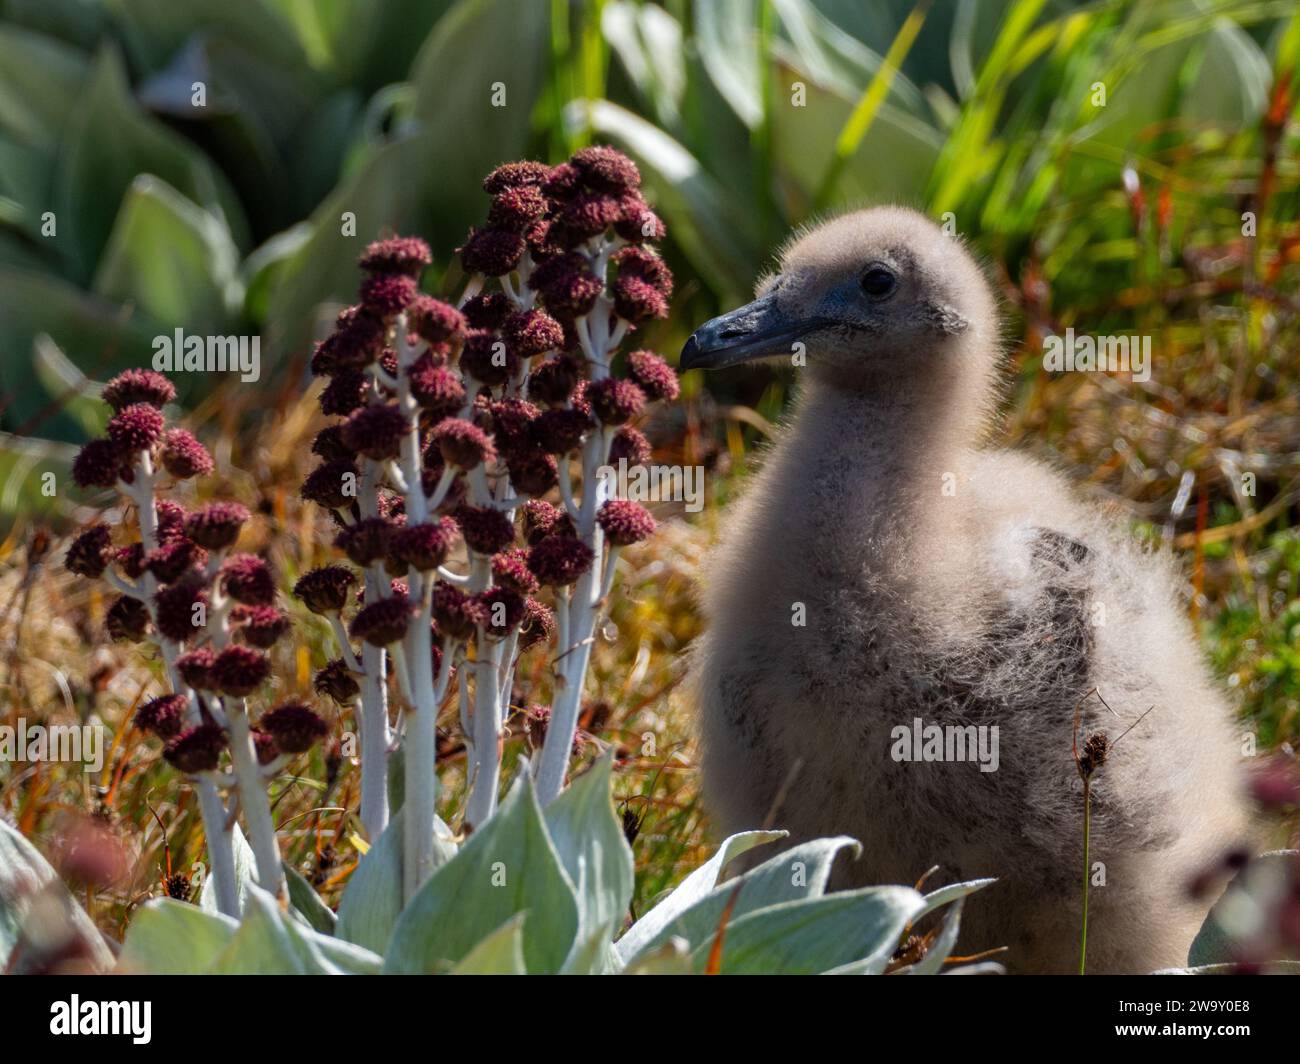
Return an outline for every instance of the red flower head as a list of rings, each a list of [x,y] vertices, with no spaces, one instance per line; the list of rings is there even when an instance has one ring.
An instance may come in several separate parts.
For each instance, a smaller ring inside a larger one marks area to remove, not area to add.
[[[610,447],[609,463],[614,466],[618,466],[621,460],[625,460],[629,466],[642,465],[649,461],[653,451],[644,434],[633,428],[623,426],[615,435]]]
[[[507,189],[528,186],[542,186],[551,175],[551,168],[540,162],[529,160],[505,163],[491,171],[483,182],[483,190],[491,195],[495,195]]]
[[[455,516],[465,542],[469,549],[477,553],[491,555],[511,545],[514,540],[514,527],[509,517],[503,512],[492,507],[481,507],[463,506],[456,511]]]
[[[584,193],[575,196],[566,202],[559,214],[557,227],[551,230],[556,238],[569,247],[577,247],[592,237],[602,234],[620,220],[623,212],[619,198],[603,193]]]
[[[274,606],[238,606],[231,613],[231,621],[239,627],[239,631],[245,643],[258,648],[267,649],[274,645],[290,628],[290,619],[285,612]]]
[[[176,398],[175,388],[165,376],[150,370],[135,368],[126,370],[112,378],[103,388],[102,397],[116,412],[132,405],[147,404],[160,408]]]
[[[549,536],[532,547],[529,553],[529,567],[542,585],[554,587],[560,587],[572,585],[591,568],[594,558],[591,548],[580,539],[563,536]]]
[[[211,455],[193,434],[183,429],[172,429],[166,433],[161,454],[162,464],[170,474],[178,479],[187,479],[197,476],[205,476],[212,473],[214,465]]]
[[[520,185],[503,189],[494,195],[488,214],[488,223],[491,228],[520,233],[532,223],[542,218],[548,207],[547,199],[536,185]]]
[[[528,394],[531,399],[553,406],[563,406],[568,402],[581,376],[581,366],[577,359],[566,353],[547,359],[534,367],[528,378]]]
[[[65,557],[65,567],[73,573],[92,578],[97,578],[102,575],[112,556],[110,531],[107,525],[100,523],[92,526],[78,535],[70,545]]]
[[[561,346],[565,340],[561,324],[544,311],[535,309],[515,313],[506,318],[501,327],[502,334],[507,344],[517,357],[525,360]]]
[[[528,567],[528,552],[521,548],[509,548],[493,556],[491,562],[493,579],[496,584],[510,588],[524,595],[533,594],[539,587],[537,580]]]
[[[408,625],[415,611],[406,594],[396,594],[364,606],[354,617],[349,628],[349,633],[352,637],[380,647],[399,641],[405,636]]]
[[[210,690],[213,686],[211,671],[217,654],[210,647],[201,647],[179,655],[175,663],[178,672],[185,683],[196,690]]]
[[[201,573],[191,572],[158,591],[154,597],[155,611],[158,629],[164,637],[176,642],[181,642],[193,636],[199,629],[198,621],[203,613],[194,608],[201,603],[206,604],[208,598],[204,581]]]
[[[647,350],[637,350],[628,355],[628,371],[630,376],[650,400],[662,400],[671,401],[677,399],[680,390],[676,373],[659,355]]]
[[[614,426],[622,425],[640,413],[644,407],[646,399],[645,394],[637,384],[629,380],[608,377],[589,384],[584,394],[598,419],[604,424]]]
[[[372,391],[372,378],[363,369],[341,368],[332,378],[320,395],[319,401],[322,412],[329,416],[346,416],[367,404]]]
[[[107,427],[108,437],[122,455],[151,449],[161,438],[165,424],[163,414],[155,407],[146,403],[138,403],[123,408],[109,422]]]
[[[529,500],[523,508],[523,530],[525,541],[531,546],[552,535],[575,536],[576,530],[570,517],[562,510],[543,500]]]
[[[384,346],[387,330],[384,318],[363,304],[345,308],[337,317],[335,330],[322,342],[313,359],[313,372],[333,373],[344,368],[363,368],[377,359]]]
[[[475,634],[478,625],[485,622],[486,615],[481,603],[474,597],[465,594],[452,585],[440,580],[434,586],[432,594],[432,611],[440,632],[451,639],[467,640]]]
[[[182,537],[173,540],[147,553],[143,558],[144,568],[157,578],[160,583],[171,583],[195,567],[201,567],[207,562],[207,552],[190,540]]]
[[[128,473],[128,465],[118,447],[110,439],[94,439],[85,444],[78,453],[72,464],[72,475],[75,483],[82,488],[106,488],[115,486],[119,478]]]
[[[618,192],[640,188],[641,176],[634,162],[620,151],[607,146],[592,146],[581,150],[574,154],[570,161],[580,179],[587,187],[598,190]]]
[[[569,252],[546,260],[538,265],[530,277],[530,285],[539,293],[546,308],[557,318],[577,317],[590,311],[603,290],[603,283],[590,269],[584,256],[576,252]]]
[[[662,240],[666,234],[666,228],[663,222],[636,192],[627,192],[619,198],[621,215],[614,227],[615,233],[621,238],[631,244],[641,244],[647,241]]]
[[[525,249],[524,239],[517,233],[498,228],[472,229],[465,244],[457,250],[466,272],[472,274],[480,273],[492,277],[502,276],[511,272],[518,266]]]
[[[543,412],[532,422],[533,438],[536,445],[545,452],[557,455],[563,455],[580,448],[584,436],[592,424],[590,417],[581,410],[576,408],[552,408]]]
[[[463,371],[476,380],[491,387],[502,386],[519,370],[520,360],[506,342],[495,334],[481,330],[471,330],[466,336],[460,358],[460,366]]]
[[[408,321],[412,330],[422,339],[432,344],[461,340],[468,326],[465,315],[450,304],[426,295],[419,295],[408,310]]]
[[[385,460],[399,456],[401,441],[409,427],[406,418],[396,404],[377,403],[354,411],[342,426],[343,442],[355,451],[375,460]]]
[[[367,272],[406,274],[416,279],[432,261],[431,249],[424,240],[414,237],[394,237],[373,242],[366,247],[359,260],[360,267]]]
[[[155,502],[155,511],[157,519],[157,536],[159,544],[166,544],[178,539],[185,537],[185,525],[188,515],[182,506],[170,500],[158,498]]]
[[[415,278],[405,273],[376,273],[363,278],[359,290],[360,302],[374,314],[385,317],[397,314],[406,309],[416,298],[419,292],[418,284]]]
[[[285,753],[296,754],[305,752],[317,741],[328,733],[328,727],[325,721],[306,705],[300,702],[287,702],[262,715],[258,722],[258,727],[271,735],[279,749]]]
[[[173,738],[182,732],[189,699],[184,694],[168,694],[151,700],[143,704],[137,711],[134,718],[134,726],[165,740]]]
[[[220,570],[220,576],[225,592],[236,601],[249,606],[272,605],[275,597],[275,583],[270,568],[262,558],[249,554],[235,554],[226,559]]]
[[[636,502],[619,499],[611,499],[602,506],[597,515],[597,521],[611,543],[618,546],[627,546],[648,538],[655,531],[656,523],[646,508]]]
[[[474,297],[467,301],[462,308],[469,327],[474,329],[495,330],[499,328],[513,311],[513,304],[503,292],[487,292]]]
[[[558,462],[553,456],[540,450],[526,451],[511,452],[507,459],[507,466],[513,486],[520,492],[527,495],[538,496],[545,494],[558,483]]]
[[[193,512],[185,519],[184,528],[185,534],[196,543],[210,550],[221,550],[233,546],[238,538],[242,527],[249,519],[249,510],[236,503],[218,501],[210,503]]]
[[[233,644],[220,651],[216,656],[211,669],[211,678],[216,690],[231,697],[241,698],[252,694],[270,675],[270,659],[261,651],[245,645]]]
[[[395,532],[390,543],[390,554],[400,562],[423,572],[432,571],[444,562],[458,535],[458,526],[453,519],[445,517],[437,520],[406,526]]]
[[[515,590],[502,586],[490,588],[477,596],[477,601],[484,614],[484,632],[489,639],[501,639],[507,637],[523,620],[525,613],[525,598]]]
[[[299,578],[293,589],[294,596],[302,600],[313,613],[326,614],[342,610],[347,603],[349,589],[357,583],[357,578],[352,571],[340,565],[330,565],[311,570]]]
[[[503,452],[511,453],[533,449],[530,424],[539,414],[538,408],[531,403],[515,398],[509,398],[492,402],[489,407],[490,418],[496,443]]]
[[[437,424],[433,430],[431,438],[445,462],[458,469],[470,470],[481,464],[496,461],[496,452],[492,440],[481,428],[470,422],[449,416]]]
[[[133,597],[123,595],[116,599],[106,614],[105,625],[110,638],[114,641],[138,642],[144,638],[150,619],[148,610],[144,603]]]
[[[221,752],[228,746],[225,731],[216,724],[201,724],[182,733],[167,744],[164,753],[166,760],[183,773],[194,774],[216,770],[219,764]]]

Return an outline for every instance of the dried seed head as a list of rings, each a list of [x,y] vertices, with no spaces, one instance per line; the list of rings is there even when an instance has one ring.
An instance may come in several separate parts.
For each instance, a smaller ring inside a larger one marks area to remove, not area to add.
[[[581,446],[583,438],[592,425],[590,416],[577,407],[569,408],[553,408],[542,412],[532,423],[533,440],[537,447],[550,454],[563,455],[576,450]]]
[[[478,625],[484,623],[486,616],[481,604],[472,596],[466,595],[457,588],[443,581],[438,581],[434,586],[432,594],[432,611],[440,633],[446,637],[458,640],[467,640],[475,634]]]
[[[222,649],[216,656],[211,669],[211,676],[215,689],[230,697],[245,697],[251,694],[266,680],[270,673],[270,660],[263,652],[248,646],[235,644]]]
[[[505,294],[500,292],[487,292],[467,300],[462,309],[469,327],[474,329],[497,330],[513,310],[513,304]]]
[[[134,718],[134,726],[165,740],[172,739],[182,732],[189,699],[184,694],[169,694],[150,700],[139,707]]]
[[[80,533],[70,544],[65,557],[65,566],[69,571],[86,577],[97,578],[102,575],[112,557],[111,534],[107,525],[98,523]]]
[[[410,429],[407,420],[396,403],[376,403],[354,411],[342,427],[342,437],[345,444],[353,450],[372,459],[380,461],[398,457],[402,439]]]
[[[160,583],[171,583],[195,567],[201,567],[207,562],[207,552],[187,538],[177,538],[145,554],[143,560],[144,568],[157,578]]]
[[[334,375],[319,397],[319,401],[322,412],[329,416],[347,416],[367,404],[372,392],[372,377],[363,369],[343,368]]]
[[[579,363],[575,358],[562,354],[547,359],[534,367],[529,375],[527,389],[529,398],[552,406],[563,406],[568,402],[581,376]]]
[[[194,608],[199,604],[208,602],[206,587],[201,573],[191,572],[158,591],[154,597],[156,622],[160,632],[165,638],[181,643],[195,634],[201,627],[196,623],[200,618],[200,612]]]
[[[219,766],[221,752],[227,747],[226,733],[218,725],[205,723],[189,729],[170,741],[165,748],[164,757],[181,772],[193,774],[215,770]]]
[[[576,536],[576,530],[571,518],[566,513],[550,503],[543,500],[529,500],[523,508],[523,530],[525,541],[531,546],[552,535]]]
[[[262,715],[258,722],[258,727],[273,736],[276,744],[283,753],[296,754],[303,753],[328,733],[328,724],[306,704],[299,702],[287,702]]]
[[[496,461],[496,452],[492,440],[483,430],[471,422],[450,416],[441,421],[433,430],[431,438],[445,462],[458,469],[470,470],[482,464]]]
[[[313,688],[317,693],[326,695],[341,704],[351,704],[360,693],[359,685],[342,658],[331,660],[313,678]]]
[[[543,310],[532,309],[511,314],[502,324],[501,331],[506,343],[518,358],[526,360],[561,346],[564,341],[564,333],[561,324]]]
[[[503,512],[492,507],[461,506],[456,512],[455,516],[465,543],[475,553],[493,555],[511,545],[514,540],[514,526],[509,517]]]
[[[490,227],[520,233],[546,213],[548,206],[547,200],[540,188],[534,185],[518,185],[503,189],[494,195],[488,212],[488,223]]]
[[[200,647],[180,655],[175,662],[176,668],[182,679],[187,685],[196,690],[211,690],[213,686],[211,671],[216,655],[215,651],[208,647]]]
[[[505,341],[495,334],[481,330],[472,330],[466,334],[460,357],[460,369],[476,380],[491,387],[500,387],[519,371],[520,358],[513,352]]]
[[[351,460],[333,460],[322,463],[305,478],[300,492],[303,498],[332,510],[344,508],[355,502],[358,471]]]
[[[274,606],[237,606],[231,613],[231,620],[238,628],[239,633],[246,644],[266,650],[274,645],[290,628],[290,619],[285,612]]]
[[[592,146],[579,151],[572,156],[570,163],[577,172],[580,180],[590,188],[614,191],[634,190],[640,187],[641,179],[639,171],[630,158],[612,147],[604,146]]]
[[[642,465],[649,461],[652,454],[652,450],[648,440],[640,431],[629,427],[623,427],[615,435],[610,447],[609,462],[612,466],[618,466],[621,461],[626,461],[628,466]]]
[[[406,594],[395,594],[362,607],[353,619],[348,631],[352,637],[380,647],[399,641],[404,637],[410,620],[414,614],[414,610]]]
[[[512,589],[524,595],[533,594],[540,586],[527,564],[528,552],[521,548],[509,548],[493,556],[491,560],[492,575],[495,583]]]
[[[521,653],[539,645],[548,645],[554,638],[556,627],[554,612],[543,603],[531,597],[526,599],[524,617],[521,623],[518,647]]]
[[[465,315],[450,304],[427,295],[419,295],[408,310],[408,321],[411,328],[420,338],[431,344],[459,341],[463,336],[468,326]]]
[[[393,533],[390,544],[390,555],[403,564],[424,572],[432,571],[442,564],[455,543],[459,530],[456,522],[450,518],[445,517],[437,520],[407,526]]]
[[[357,581],[356,575],[350,570],[340,565],[330,565],[311,570],[298,579],[293,588],[293,595],[303,601],[312,612],[326,614],[342,610],[346,604],[349,590]]]
[[[148,610],[144,603],[133,597],[123,595],[117,598],[106,613],[105,622],[106,631],[112,641],[122,641],[137,642],[143,639],[147,631],[150,619]]]
[[[388,554],[391,537],[395,529],[394,523],[382,517],[363,518],[342,530],[335,539],[335,546],[343,551],[353,563],[363,568],[383,559]]]
[[[476,599],[484,614],[484,633],[488,638],[497,640],[505,638],[518,627],[525,615],[525,598],[516,591],[507,587],[499,586],[490,588],[479,594]]]
[[[558,463],[555,457],[540,450],[513,452],[507,457],[507,466],[512,484],[518,492],[528,495],[539,496],[549,492],[558,482]]]
[[[360,302],[373,313],[382,317],[390,317],[406,309],[417,297],[419,290],[416,278],[404,273],[376,273],[363,278],[359,290]]]
[[[547,310],[557,318],[577,317],[590,311],[603,290],[604,284],[591,270],[584,256],[576,252],[569,252],[546,260],[538,265],[530,277],[529,283],[539,294]]]
[[[642,412],[646,401],[645,393],[633,381],[611,377],[589,383],[584,394],[597,418],[605,425],[621,426]]]
[[[506,189],[528,186],[541,186],[551,175],[551,168],[543,163],[530,160],[524,160],[504,164],[491,171],[483,181],[483,190],[491,195],[496,195]]]

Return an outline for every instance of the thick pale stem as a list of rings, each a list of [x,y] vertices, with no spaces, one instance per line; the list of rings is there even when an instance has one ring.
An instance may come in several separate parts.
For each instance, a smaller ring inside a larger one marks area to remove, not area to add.
[[[466,809],[465,822],[471,829],[481,826],[496,810],[500,780],[501,700],[498,673],[503,647],[501,643],[487,644],[480,626],[477,645],[482,656],[475,664],[474,708],[472,721],[474,736],[474,766],[472,770],[472,787]]]
[[[388,759],[391,737],[388,716],[385,649],[366,643],[362,646],[359,717],[361,748],[361,818],[372,840],[376,840],[387,826],[390,816],[388,792]],[[380,471],[378,464],[368,460],[364,463],[358,496],[359,505],[364,517],[375,517],[378,512],[378,486]],[[366,570],[364,597],[367,605],[376,601],[387,591],[388,583],[379,566],[372,566]]]
[[[255,859],[257,884],[277,897],[286,897],[284,874],[268,797],[257,759],[245,705],[240,704],[227,706],[227,712],[231,757],[235,772],[237,788]]]

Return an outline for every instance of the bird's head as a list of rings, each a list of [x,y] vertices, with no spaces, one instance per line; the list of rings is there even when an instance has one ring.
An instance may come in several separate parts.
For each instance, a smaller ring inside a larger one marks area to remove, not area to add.
[[[942,375],[942,362],[984,356],[992,366],[997,345],[995,303],[980,269],[960,242],[922,215],[904,208],[882,207],[841,215],[795,237],[781,253],[779,271],[760,282],[755,301],[703,324],[688,341],[681,355],[681,370],[719,368],[760,359],[790,358],[840,387],[869,388]]]

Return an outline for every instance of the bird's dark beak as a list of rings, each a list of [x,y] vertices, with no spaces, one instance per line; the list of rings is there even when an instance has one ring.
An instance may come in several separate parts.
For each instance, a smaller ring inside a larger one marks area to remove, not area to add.
[[[818,326],[820,322],[792,319],[778,309],[774,292],[707,322],[689,338],[681,353],[679,367],[682,372],[695,368],[715,369],[767,357],[787,356],[792,353],[792,344]]]

